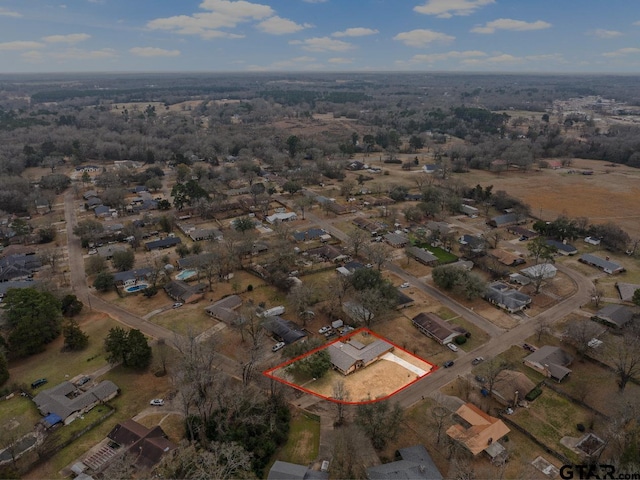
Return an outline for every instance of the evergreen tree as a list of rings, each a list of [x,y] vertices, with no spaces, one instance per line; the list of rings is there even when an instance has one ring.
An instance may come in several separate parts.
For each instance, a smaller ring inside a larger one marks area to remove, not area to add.
[[[89,340],[87,335],[81,330],[78,324],[75,320],[68,320],[63,326],[62,331],[64,338],[64,350],[77,351],[86,348]]]

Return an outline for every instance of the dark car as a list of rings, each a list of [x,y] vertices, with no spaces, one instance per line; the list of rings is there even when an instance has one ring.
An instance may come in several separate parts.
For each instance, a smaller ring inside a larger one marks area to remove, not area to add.
[[[77,381],[76,385],[79,386],[85,385],[87,383],[91,380],[91,377],[87,376],[84,376]]]
[[[536,350],[537,349],[533,346],[529,344],[525,343],[524,345],[523,343],[523,348],[531,352],[535,352]]]
[[[32,381],[31,387],[34,389],[39,387],[47,383],[48,382],[46,378],[41,378],[37,380],[33,382]]]
[[[444,368],[448,368],[454,365],[454,361],[452,360],[448,360],[450,361],[446,361],[443,365]]]
[[[486,378],[479,375],[476,375],[475,378],[476,381],[482,384],[486,383]]]

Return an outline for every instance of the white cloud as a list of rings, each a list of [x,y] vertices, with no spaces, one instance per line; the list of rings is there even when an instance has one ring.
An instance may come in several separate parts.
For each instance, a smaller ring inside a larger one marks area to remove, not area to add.
[[[75,44],[87,40],[92,37],[88,34],[82,33],[77,34],[59,35],[54,35],[43,37],[42,38],[45,42],[50,43],[60,43]]]
[[[261,22],[257,26],[258,29],[266,33],[276,35],[280,35],[294,33],[310,27],[312,26],[306,23],[301,25],[294,22],[294,21],[277,16],[273,16]]]
[[[440,18],[450,18],[455,15],[462,16],[466,16],[471,14],[481,7],[495,3],[495,0],[427,0],[425,4],[414,7],[413,10],[419,13],[429,15],[434,15]]]
[[[220,29],[235,28],[238,24],[267,19],[275,14],[274,10],[269,6],[250,2],[242,0],[238,1],[220,0],[205,0],[200,4],[200,8],[208,11],[195,13],[191,15],[183,15],[154,19],[147,23],[148,28],[154,30],[162,30],[185,35],[198,35],[205,39],[220,38],[243,38],[243,36],[220,31]]]
[[[327,59],[328,63],[335,64],[351,64],[353,63],[353,59],[341,57],[334,57]]]
[[[75,48],[71,48],[61,52],[55,52],[50,55],[57,60],[89,60],[110,59],[117,58],[117,53],[114,49],[108,48],[97,50],[84,50]]]
[[[40,51],[35,50],[31,50],[21,54],[21,58],[26,62],[31,63],[38,63],[42,62],[45,58],[44,54]]]
[[[547,22],[539,20],[534,22],[529,22],[511,19],[503,18],[488,22],[483,26],[477,26],[471,30],[471,32],[483,34],[491,34],[498,30],[523,31],[540,30],[549,28],[553,25]]]
[[[463,59],[483,57],[488,56],[485,52],[473,50],[468,51],[451,51],[442,53],[430,54],[421,54],[413,56],[410,61],[412,63],[434,63],[449,60]]]
[[[590,35],[595,36],[599,38],[605,39],[609,39],[618,37],[622,35],[622,33],[618,31],[602,29],[597,29],[589,33]]]
[[[11,41],[9,42],[4,42],[0,43],[0,51],[14,51],[34,49],[41,48],[45,46],[42,42],[28,41]]]
[[[355,48],[351,43],[333,39],[329,37],[314,37],[302,41],[298,40],[288,42],[291,45],[298,45],[306,51],[321,52],[333,51],[337,52],[346,51]]]
[[[0,16],[4,16],[16,18],[20,18],[24,16],[20,12],[11,11],[5,8],[1,7],[0,8]]]
[[[419,48],[426,47],[433,43],[447,44],[455,40],[455,37],[435,31],[424,29],[418,29],[407,32],[402,32],[392,38],[398,41],[402,41],[405,45]]]
[[[629,55],[633,55],[640,54],[640,48],[634,47],[625,47],[627,48],[622,48],[615,51],[603,53],[602,56],[609,57],[621,57]]]
[[[160,48],[152,47],[134,47],[129,50],[130,53],[136,56],[145,57],[173,57],[178,56],[181,54],[180,50],[169,50]]]
[[[306,56],[300,56],[302,57],[297,57],[287,60],[280,61],[272,63],[271,66],[274,68],[284,68],[298,66],[311,63],[316,61],[316,59],[312,57]]]
[[[336,32],[331,35],[334,37],[357,37],[373,35],[379,33],[378,29],[373,29],[361,27],[355,27],[351,28],[347,28],[345,31]]]
[[[487,65],[491,66],[496,65],[515,65],[528,64],[533,62],[556,63],[566,63],[564,57],[560,54],[551,54],[529,55],[520,57],[509,54],[500,54],[484,58],[472,58],[464,59],[460,62],[466,65]]]

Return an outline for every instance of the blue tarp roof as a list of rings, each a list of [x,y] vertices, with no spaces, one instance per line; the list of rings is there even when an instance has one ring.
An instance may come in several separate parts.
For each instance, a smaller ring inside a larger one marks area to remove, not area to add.
[[[62,418],[58,415],[54,413],[51,413],[45,417],[44,421],[49,427],[61,422],[62,422]]]

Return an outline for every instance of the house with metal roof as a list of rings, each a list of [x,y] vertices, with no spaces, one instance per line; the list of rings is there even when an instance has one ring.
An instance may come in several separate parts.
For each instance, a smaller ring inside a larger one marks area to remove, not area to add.
[[[538,371],[548,377],[560,382],[570,374],[571,370],[567,367],[572,363],[573,359],[567,352],[558,347],[546,345],[540,348],[523,359],[524,364]]]
[[[421,313],[412,318],[412,324],[425,335],[435,340],[442,345],[452,342],[460,333],[453,328],[450,324],[435,314],[430,312],[428,313]]]
[[[387,353],[392,352],[395,346],[379,338],[371,344],[366,345],[352,338],[343,343],[339,341],[331,344],[326,348],[330,356],[333,367],[345,376],[359,369],[364,368],[378,360]]]
[[[509,213],[494,217],[487,222],[487,224],[493,227],[499,228],[500,227],[505,227],[509,226],[516,225],[522,222],[521,216],[517,214],[513,213]]]
[[[366,472],[368,480],[442,480],[443,477],[427,451],[423,445],[416,445],[414,446],[400,449],[396,451],[395,461],[367,468]]]
[[[590,254],[583,254],[579,259],[580,262],[599,268],[606,273],[611,274],[621,273],[626,269],[621,265],[608,259],[603,259],[594,255]]]
[[[85,391],[80,390],[71,382],[65,381],[49,389],[43,390],[34,397],[33,400],[41,414],[45,416],[53,413],[60,417],[65,424],[69,424],[79,416],[89,411],[96,405],[107,401],[115,397],[119,392],[118,387],[111,381],[105,380]]]
[[[640,289],[640,284],[621,283],[617,282],[615,285],[618,291],[621,300],[625,302],[632,302],[635,291]]]

